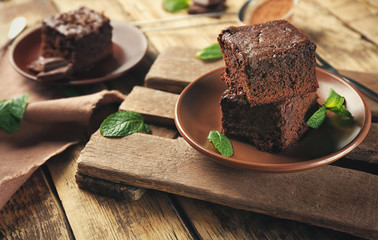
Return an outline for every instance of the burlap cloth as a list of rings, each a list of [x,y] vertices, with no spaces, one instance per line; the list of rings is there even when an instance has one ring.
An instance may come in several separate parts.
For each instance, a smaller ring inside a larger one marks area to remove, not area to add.
[[[0,130],[0,210],[17,190],[30,176],[36,169],[51,157],[60,153],[70,146],[82,140],[85,135],[91,119],[94,109],[110,104],[119,103],[125,98],[120,92],[116,91],[101,90],[93,94],[77,97],[66,97],[61,89],[56,86],[48,86],[25,78],[15,71],[10,64],[9,52],[0,52],[0,100],[17,97],[27,93],[30,94],[24,118],[18,131],[12,134],[8,134]]]

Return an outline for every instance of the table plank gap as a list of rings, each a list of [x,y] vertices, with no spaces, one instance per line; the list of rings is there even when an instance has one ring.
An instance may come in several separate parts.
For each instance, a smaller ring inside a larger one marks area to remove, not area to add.
[[[198,234],[197,230],[193,224],[192,219],[188,216],[187,211],[183,208],[176,195],[172,194],[168,194],[169,197],[172,202],[172,203],[180,216],[183,222],[186,226],[191,234],[192,238],[197,240],[201,239],[205,239]]]
[[[64,218],[64,222],[66,226],[70,236],[70,239],[75,239],[73,234],[72,229],[70,225],[63,206],[61,200],[60,202],[59,196],[51,176],[51,174],[47,166],[45,165],[43,165],[39,168],[41,169],[43,178],[46,185],[51,193],[52,193],[52,197],[55,203],[58,208],[60,213]]]

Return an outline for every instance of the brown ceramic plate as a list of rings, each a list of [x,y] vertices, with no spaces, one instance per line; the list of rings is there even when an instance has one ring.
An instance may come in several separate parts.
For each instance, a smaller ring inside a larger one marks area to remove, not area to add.
[[[99,62],[89,71],[75,75],[72,79],[53,82],[42,82],[44,83],[60,85],[78,85],[91,84],[113,79],[119,76],[134,67],[143,58],[147,51],[148,45],[145,35],[137,28],[131,25],[121,22],[111,21],[111,25],[113,26],[113,55]],[[13,67],[22,75],[29,79],[37,81],[36,75],[27,69],[27,67],[30,63],[38,58],[40,54],[41,36],[41,28],[37,28],[26,35],[13,46],[10,53],[10,60]]]
[[[330,88],[341,94],[346,100],[347,107],[354,117],[354,121],[349,123],[343,122],[335,123],[336,118],[327,119],[319,129],[310,129],[299,142],[284,152],[275,154],[259,151],[252,145],[231,139],[235,153],[231,158],[225,157],[210,150],[205,147],[209,130],[221,130],[221,115],[219,102],[221,94],[227,88],[221,80],[220,75],[223,69],[217,69],[192,82],[181,94],[176,106],[175,119],[176,126],[184,139],[196,149],[218,163],[235,168],[246,169],[264,172],[273,172],[278,173],[300,171],[309,169],[328,164],[342,157],[359,145],[368,133],[371,122],[371,114],[365,101],[361,95],[356,89],[336,75],[321,69],[317,69],[317,77],[320,85],[318,92],[320,98],[319,103],[323,104],[329,93]]]

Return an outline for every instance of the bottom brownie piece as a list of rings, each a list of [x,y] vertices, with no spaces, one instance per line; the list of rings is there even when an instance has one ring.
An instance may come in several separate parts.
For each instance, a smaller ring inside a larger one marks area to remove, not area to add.
[[[222,95],[220,102],[222,115],[222,131],[226,136],[251,143],[259,150],[270,152],[280,152],[299,140],[306,131],[308,127],[306,122],[313,112],[315,112],[318,106],[317,101],[318,96],[316,92],[311,92],[307,94],[284,99],[283,100],[267,104],[262,104],[251,106],[243,93],[234,91],[226,90]]]

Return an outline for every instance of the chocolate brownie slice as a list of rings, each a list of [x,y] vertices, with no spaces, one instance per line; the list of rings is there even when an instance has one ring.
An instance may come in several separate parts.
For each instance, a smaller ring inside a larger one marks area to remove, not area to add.
[[[306,131],[308,127],[306,122],[311,115],[315,112],[318,105],[317,100],[318,96],[316,92],[312,92],[302,95],[284,99],[276,102],[251,106],[243,92],[237,92],[227,89],[223,94],[220,100],[222,115],[222,132],[229,137],[252,143],[259,150],[271,152],[280,152],[299,140]]]
[[[261,24],[233,27],[229,27],[223,30],[219,36],[218,39],[226,66],[225,71],[226,78],[232,78],[237,81],[231,85],[227,82],[229,88],[243,88],[247,98],[251,105],[274,102],[282,99],[316,91],[318,87],[315,72],[315,53],[316,45],[312,42],[302,33],[292,25],[284,20],[276,20]]]
[[[44,58],[61,57],[69,61],[72,65],[73,71],[81,71],[86,69],[87,67],[112,53],[112,29],[109,18],[105,17],[102,13],[98,13],[85,7],[82,7],[66,13],[62,13],[45,19],[42,26],[42,39],[41,54]]]

